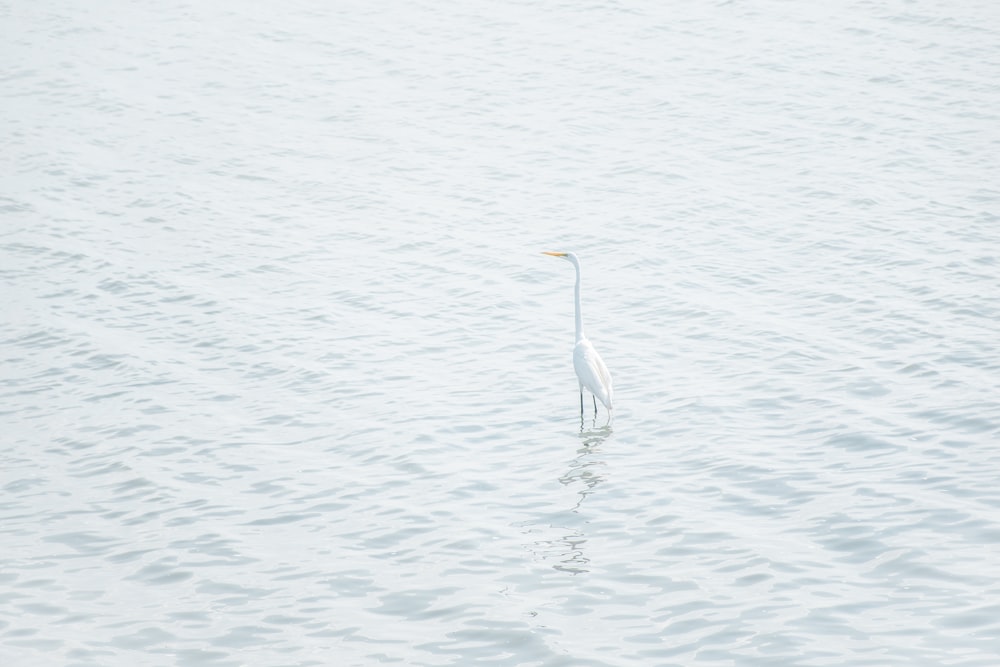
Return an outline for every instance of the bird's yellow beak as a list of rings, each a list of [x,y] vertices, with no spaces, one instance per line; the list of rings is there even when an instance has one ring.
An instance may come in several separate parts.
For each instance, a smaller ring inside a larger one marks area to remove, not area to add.
[[[567,253],[565,252],[555,252],[543,251],[542,254],[543,254],[556,257],[563,257],[567,255]]]

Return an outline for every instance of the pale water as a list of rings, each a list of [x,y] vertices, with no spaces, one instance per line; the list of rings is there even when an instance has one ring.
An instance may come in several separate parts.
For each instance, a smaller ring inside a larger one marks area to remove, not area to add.
[[[0,549],[0,663],[5,666],[257,665],[802,665],[1000,665],[1000,10],[995,2],[935,2],[363,2],[0,2],[2,85]],[[609,430],[589,412],[582,432],[573,362],[572,266],[540,251],[575,250],[584,262],[584,324],[616,379],[616,419]]]

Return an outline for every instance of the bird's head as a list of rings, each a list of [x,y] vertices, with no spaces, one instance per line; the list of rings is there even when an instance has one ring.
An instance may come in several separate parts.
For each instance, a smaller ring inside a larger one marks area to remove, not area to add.
[[[556,252],[544,251],[542,254],[560,258],[565,259],[575,264],[577,261],[576,255],[571,252]]]

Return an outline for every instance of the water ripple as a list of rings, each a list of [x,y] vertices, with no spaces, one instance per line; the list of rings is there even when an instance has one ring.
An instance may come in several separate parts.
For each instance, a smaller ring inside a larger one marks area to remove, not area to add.
[[[983,6],[934,3],[903,9],[879,1],[832,8],[770,1],[746,5],[412,3],[392,7],[293,0],[280,6],[118,7],[112,21],[69,3],[10,11],[1,111],[8,133],[0,245],[3,446],[1,450],[0,661],[5,665],[481,664],[496,665],[993,665],[999,652],[1000,538],[998,355],[997,193],[997,33]],[[584,322],[616,377],[614,426],[581,420],[571,361],[573,272],[538,253],[572,249],[584,259]]]

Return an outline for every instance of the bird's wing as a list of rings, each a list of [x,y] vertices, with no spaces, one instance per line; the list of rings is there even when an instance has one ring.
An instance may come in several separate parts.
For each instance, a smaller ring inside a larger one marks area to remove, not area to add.
[[[611,406],[613,398],[612,378],[606,366],[594,347],[586,340],[579,341],[574,351],[574,366],[581,383],[589,389],[607,407]]]
[[[610,398],[612,394],[613,381],[610,373],[602,358],[598,355],[596,351],[592,348],[595,359],[595,363],[602,382],[607,389]]]

